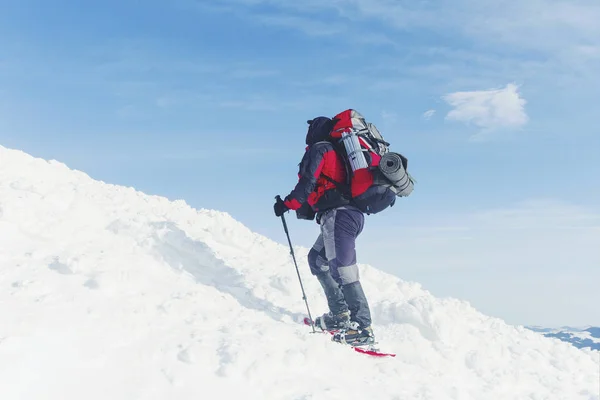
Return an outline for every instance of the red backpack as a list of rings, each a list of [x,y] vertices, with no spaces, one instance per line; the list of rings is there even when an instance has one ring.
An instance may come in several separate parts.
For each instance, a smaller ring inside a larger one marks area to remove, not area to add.
[[[367,214],[376,214],[394,205],[396,198],[408,196],[413,190],[414,183],[412,178],[407,171],[407,159],[400,154],[389,151],[389,144],[373,124],[366,121],[360,113],[353,109],[348,109],[332,117],[336,122],[330,134],[330,140],[346,164],[346,182],[336,182],[326,177],[333,182],[344,192],[352,198],[354,205]]]

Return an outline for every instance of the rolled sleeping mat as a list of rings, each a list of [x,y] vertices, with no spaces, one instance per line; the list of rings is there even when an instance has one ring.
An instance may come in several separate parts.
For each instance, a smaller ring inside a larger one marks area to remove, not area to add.
[[[391,182],[395,190],[397,196],[407,196],[413,191],[413,184],[412,180],[406,171],[403,162],[402,157],[400,154],[392,152],[387,152],[382,157],[379,164],[379,168],[384,176]]]
[[[367,168],[368,166],[359,141],[357,136],[354,134],[343,133],[342,138],[346,151],[347,156],[353,172],[359,169]]]

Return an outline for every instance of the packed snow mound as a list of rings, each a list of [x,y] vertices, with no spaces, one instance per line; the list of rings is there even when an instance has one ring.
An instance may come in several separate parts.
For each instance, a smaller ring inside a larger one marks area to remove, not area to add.
[[[361,278],[372,307],[375,332],[382,350],[398,353],[396,358],[376,358],[356,353],[301,324],[306,310],[288,247],[254,233],[222,211],[196,210],[182,202],[145,194],[133,189],[99,182],[56,161],[47,161],[0,147],[0,396],[3,400],[182,399],[216,398],[273,399],[524,399],[598,400],[598,352],[576,349],[568,343],[483,315],[461,300],[436,298],[416,284],[409,283],[369,266],[361,265]],[[296,248],[299,266],[313,315],[324,311],[326,306],[318,282],[310,275],[306,260],[307,249]]]

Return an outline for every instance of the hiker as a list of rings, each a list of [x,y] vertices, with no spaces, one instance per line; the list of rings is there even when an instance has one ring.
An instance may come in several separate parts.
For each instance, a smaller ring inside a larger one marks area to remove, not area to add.
[[[282,200],[279,196],[274,206],[275,215],[279,217],[289,210],[295,210],[299,219],[316,220],[321,231],[307,257],[311,272],[320,282],[327,300],[329,312],[315,318],[314,325],[324,330],[339,330],[332,339],[355,345],[370,344],[374,343],[374,337],[371,325],[371,315],[368,302],[360,282],[355,246],[355,240],[363,230],[364,220],[364,213],[353,205],[350,199],[336,183],[345,181],[347,172],[343,159],[327,139],[336,123],[335,119],[321,116],[308,121],[309,126],[306,137],[306,147],[304,155],[299,166],[299,179],[294,189]]]

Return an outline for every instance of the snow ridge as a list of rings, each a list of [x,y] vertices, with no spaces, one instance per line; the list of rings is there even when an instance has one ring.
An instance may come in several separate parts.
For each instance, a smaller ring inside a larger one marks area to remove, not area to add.
[[[361,278],[372,306],[375,332],[383,350],[399,354],[393,359],[368,358],[329,341],[325,335],[313,335],[300,322],[306,311],[288,247],[254,233],[224,212],[191,208],[184,202],[148,195],[130,188],[100,182],[57,161],[48,161],[0,146],[0,398],[4,399],[196,399],[210,393],[224,398],[269,399],[340,399],[349,397],[379,399],[539,399],[598,400],[598,351],[575,348],[569,344],[479,313],[463,300],[436,298],[415,283],[405,281],[367,265],[361,265]],[[310,275],[306,260],[307,248],[295,248],[312,313],[324,312],[326,306],[317,281]]]

